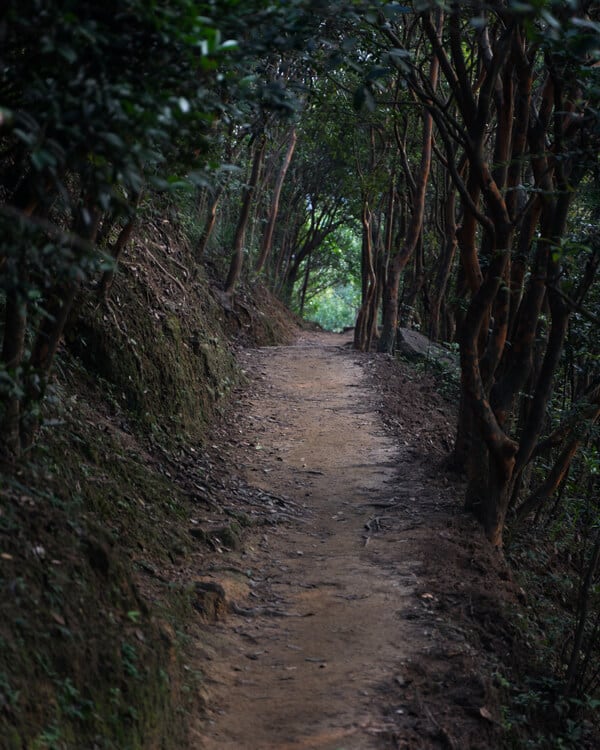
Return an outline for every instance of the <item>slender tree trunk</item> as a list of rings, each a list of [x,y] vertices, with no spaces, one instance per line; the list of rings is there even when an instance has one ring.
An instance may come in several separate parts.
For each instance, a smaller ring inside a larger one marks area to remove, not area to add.
[[[290,267],[285,277],[281,290],[283,301],[289,308],[292,303],[294,288],[298,275],[298,266],[294,264],[290,266]]]
[[[395,349],[398,321],[398,301],[400,278],[402,272],[417,246],[423,225],[426,193],[431,164],[432,150],[433,122],[431,114],[425,110],[423,114],[423,122],[422,153],[411,216],[403,246],[398,251],[391,260],[386,287],[383,294],[383,304],[384,314],[382,324],[382,331],[378,344],[378,351],[383,352],[393,353]],[[434,56],[431,60],[429,78],[431,90],[435,91],[437,86],[439,67],[438,59]],[[437,29],[438,37],[441,32],[443,23],[443,12],[439,10],[437,16]]]
[[[371,325],[370,340],[378,342],[379,336],[378,323],[379,311],[383,309],[384,292],[387,282],[389,261],[392,249],[395,223],[396,223],[396,190],[395,177],[392,177],[389,190],[386,215],[385,230],[385,235],[383,245],[379,250],[375,268],[376,276],[376,290],[372,306],[373,310],[371,318]]]
[[[100,296],[104,299],[108,298],[115,276],[115,268],[119,261],[133,233],[137,219],[136,212],[142,196],[141,191],[134,196],[132,209],[133,213],[122,228],[116,241],[111,248],[111,254],[115,265],[116,266],[104,272],[101,279],[98,291]]]
[[[306,260],[306,265],[301,293],[300,306],[300,315],[303,316],[306,297],[310,275],[312,254],[312,250],[308,256]]]
[[[270,213],[266,228],[263,237],[260,254],[256,266],[256,274],[261,273],[271,251],[274,230],[279,211],[279,205],[281,192],[288,169],[292,160],[297,140],[297,136],[295,127],[291,133],[287,150],[282,164],[278,174],[274,189]]]
[[[565,445],[561,451],[553,467],[544,481],[521,505],[517,510],[517,522],[521,522],[531,513],[540,509],[551,497],[561,484],[569,469],[571,462],[577,451],[582,441],[578,435],[570,439]],[[600,414],[600,409],[597,409],[593,417],[592,422],[596,422]]]
[[[419,324],[421,318],[417,308],[417,301],[425,283],[424,244],[422,231],[414,255],[414,266],[407,292],[406,292],[402,301],[402,309],[399,317],[401,326],[415,324]]]
[[[436,276],[431,297],[431,305],[429,329],[429,338],[437,342],[440,337],[440,320],[442,305],[446,292],[457,248],[455,211],[456,197],[455,188],[448,186],[448,193],[444,202],[444,239]]]
[[[363,201],[362,221],[363,229],[362,235],[363,241],[363,290],[362,303],[356,320],[354,335],[354,347],[361,351],[369,351],[370,345],[369,312],[371,308],[375,292],[376,282],[373,254],[372,219],[372,213],[369,207],[366,197]]]
[[[22,262],[18,271],[18,287],[9,290],[6,295],[4,315],[4,326],[1,357],[1,361],[7,375],[12,378],[13,384],[6,387],[6,391],[1,393],[4,403],[4,413],[0,426],[0,459],[11,461],[19,456],[21,451],[20,434],[20,422],[22,414],[22,396],[20,392],[24,384],[24,376],[22,371],[25,355],[25,347],[28,315],[27,288],[29,281],[29,274],[26,267],[26,262]],[[37,201],[31,199],[28,182],[24,180],[20,191],[16,197],[16,206],[22,205],[22,214],[28,218],[36,211]]]
[[[266,147],[266,137],[262,135],[256,147],[252,167],[250,179],[244,191],[241,209],[236,229],[233,246],[233,253],[225,286],[226,295],[232,295],[240,278],[243,266],[245,238],[252,203],[258,181]]]
[[[2,422],[0,426],[0,457],[10,460],[20,454],[20,432],[21,398],[18,393],[22,378],[20,370],[23,361],[27,323],[27,303],[18,290],[12,290],[7,294],[5,312],[5,323],[2,352],[2,363],[8,376],[12,378],[14,385],[8,388],[4,399],[4,413]]]
[[[271,274],[271,288],[275,293],[279,293],[283,286],[291,258],[292,248],[298,235],[297,229],[292,233],[287,229],[280,247],[280,251],[277,255],[275,266]]]
[[[220,184],[215,191],[212,200],[210,204],[202,233],[197,245],[195,256],[198,261],[202,260],[211,237],[215,226],[218,206],[224,190],[224,186]]]

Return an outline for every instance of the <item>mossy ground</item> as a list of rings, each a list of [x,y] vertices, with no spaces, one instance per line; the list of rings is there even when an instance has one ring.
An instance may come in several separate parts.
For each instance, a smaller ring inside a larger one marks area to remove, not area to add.
[[[76,480],[77,443],[67,439],[59,446],[67,450],[59,470],[51,453],[38,455],[12,480],[7,480],[2,499],[2,609],[1,640],[2,748],[57,748],[88,747],[109,748],[176,747],[173,697],[178,685],[174,642],[163,636],[161,624],[137,590],[131,567],[131,544],[158,543],[147,524],[135,526],[132,506],[135,492],[143,492],[149,505],[157,503],[166,489],[155,476],[142,480],[133,473],[127,485],[119,483],[119,473],[112,473],[105,457],[87,466]],[[117,454],[112,458],[113,466],[134,468],[133,462]],[[175,508],[158,508],[159,515],[169,518]]]
[[[90,748],[105,750],[167,749],[185,747],[185,712],[198,709],[198,676],[185,669],[186,622],[195,616],[192,586],[164,581],[158,586],[146,586],[142,576],[183,560],[198,543],[210,547],[210,539],[200,540],[187,533],[190,514],[199,517],[198,499],[210,501],[211,487],[202,474],[202,439],[239,377],[231,343],[277,344],[290,335],[294,326],[275,302],[266,310],[256,305],[251,291],[241,292],[242,307],[228,314],[200,271],[193,276],[186,246],[160,243],[151,233],[137,241],[125,258],[108,301],[102,302],[91,289],[83,294],[60,353],[46,406],[45,424],[34,451],[17,466],[0,468],[0,745],[3,750],[64,750]],[[261,291],[262,305],[270,298]]]

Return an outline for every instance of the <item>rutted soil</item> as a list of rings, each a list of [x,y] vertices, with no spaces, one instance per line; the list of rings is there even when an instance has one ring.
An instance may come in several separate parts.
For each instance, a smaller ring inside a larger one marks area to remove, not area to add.
[[[461,487],[443,468],[452,437],[452,406],[434,391],[432,383],[386,357],[358,354],[344,346],[348,337],[313,333],[294,345],[242,352],[251,384],[241,392],[226,433],[215,436],[222,463],[255,490],[254,517],[262,526],[245,539],[242,551],[228,551],[222,542],[222,565],[211,564],[196,573],[199,595],[216,622],[207,626],[196,654],[204,675],[208,715],[195,728],[192,747],[207,750],[365,750],[379,748],[499,748],[500,723],[493,678],[497,658],[512,647],[499,607],[502,599],[510,601],[516,592],[503,563],[488,551],[476,527],[461,513]]]

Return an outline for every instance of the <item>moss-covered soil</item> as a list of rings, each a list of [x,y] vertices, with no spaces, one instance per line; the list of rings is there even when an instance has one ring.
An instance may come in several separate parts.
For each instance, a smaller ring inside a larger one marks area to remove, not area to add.
[[[279,344],[293,337],[296,324],[261,287],[242,289],[233,307],[224,306],[213,284],[193,267],[186,244],[147,225],[125,257],[108,300],[101,302],[93,288],[84,291],[60,352],[45,408],[45,424],[34,452],[16,467],[4,467],[0,474],[0,744],[1,750],[179,748],[185,746],[185,712],[199,709],[202,677],[186,664],[187,627],[199,618],[197,594],[193,584],[176,574],[191,556],[234,545],[243,525],[253,520],[227,502],[245,489],[226,485],[206,438],[208,427],[218,421],[231,391],[242,376],[233,356],[236,344]]]

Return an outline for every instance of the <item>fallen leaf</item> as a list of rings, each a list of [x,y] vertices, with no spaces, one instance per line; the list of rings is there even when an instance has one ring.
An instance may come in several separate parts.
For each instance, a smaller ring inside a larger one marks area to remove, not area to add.
[[[66,622],[64,618],[59,614],[54,612],[50,612],[50,614],[53,620],[58,624],[62,626],[66,626]]]

